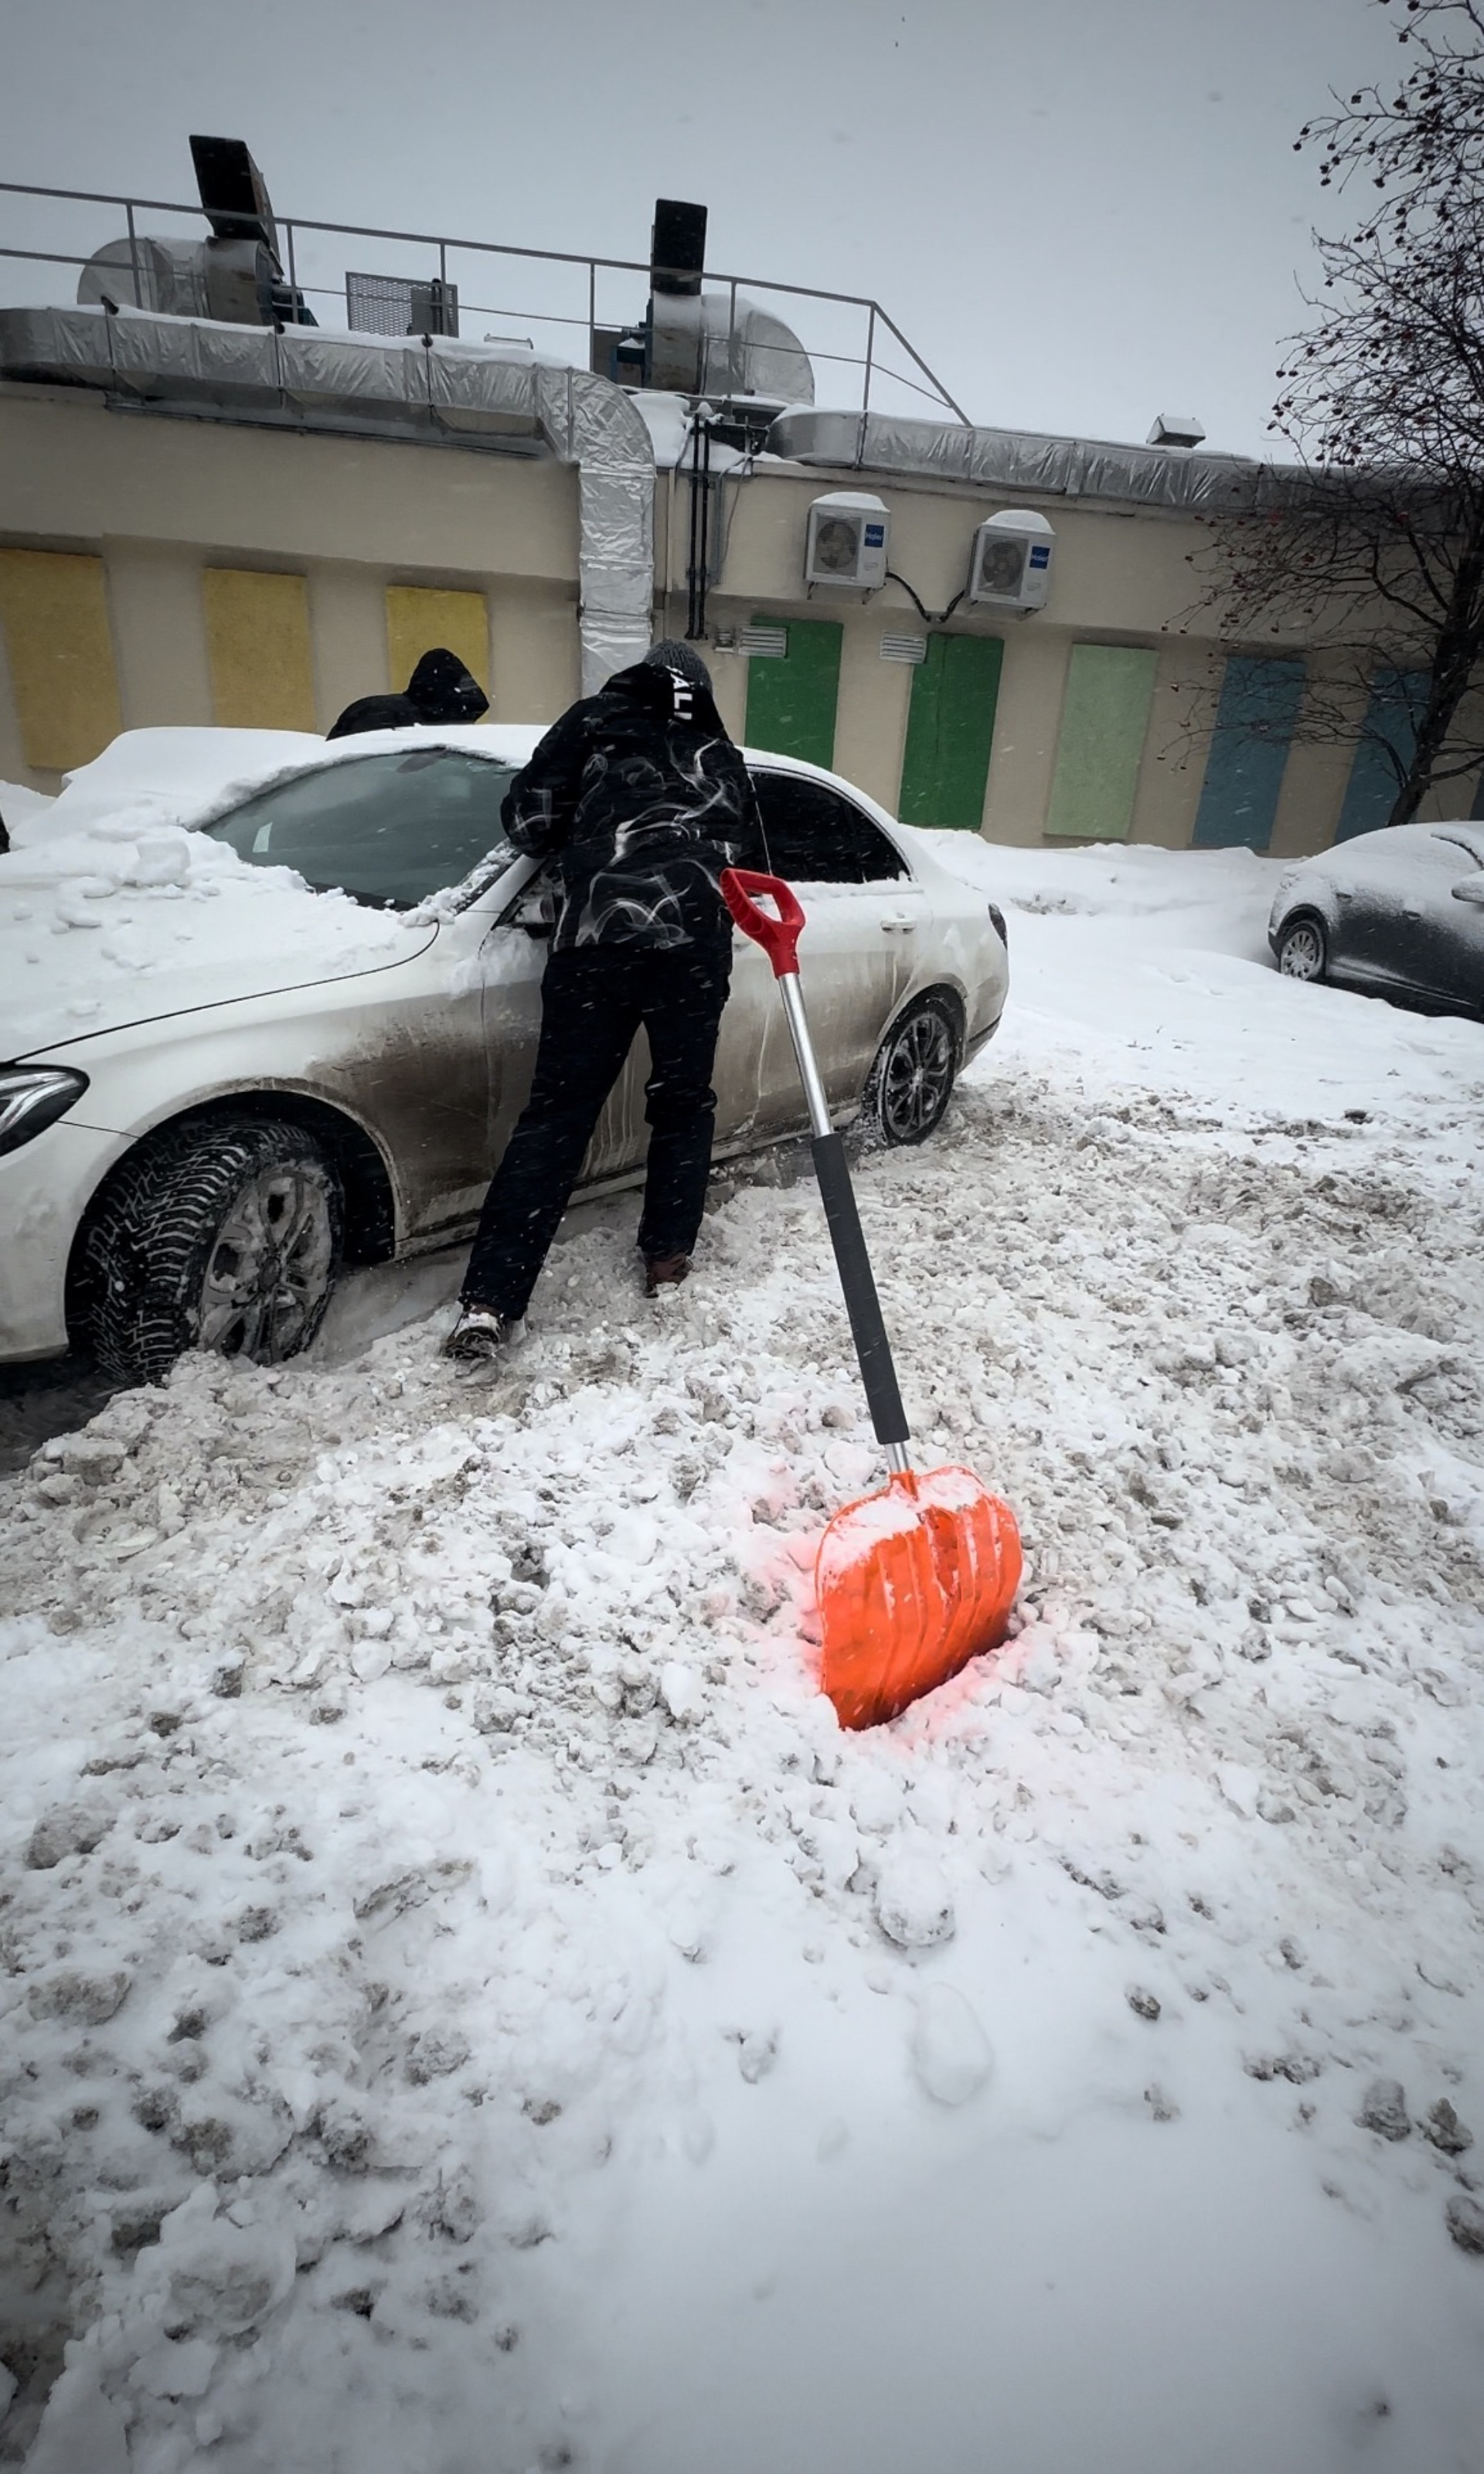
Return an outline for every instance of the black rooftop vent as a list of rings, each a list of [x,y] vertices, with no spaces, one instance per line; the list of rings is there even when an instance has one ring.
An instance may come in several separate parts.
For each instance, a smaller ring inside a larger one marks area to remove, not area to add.
[[[706,245],[708,208],[702,204],[663,199],[656,201],[651,238],[651,287],[654,293],[684,296],[699,295]]]
[[[193,134],[189,139],[202,206],[217,239],[259,241],[278,257],[278,241],[267,185],[245,142],[236,138]]]

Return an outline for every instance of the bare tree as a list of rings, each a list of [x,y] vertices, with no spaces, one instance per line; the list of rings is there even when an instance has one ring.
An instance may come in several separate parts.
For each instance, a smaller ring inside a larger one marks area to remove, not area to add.
[[[1484,0],[1406,0],[1399,39],[1416,56],[1393,93],[1376,85],[1352,94],[1302,132],[1298,146],[1319,148],[1321,185],[1341,190],[1367,182],[1373,193],[1356,228],[1338,239],[1316,235],[1324,278],[1313,326],[1288,344],[1271,426],[1298,457],[1294,466],[1264,468],[1248,508],[1216,521],[1212,593],[1226,641],[1247,644],[1280,635],[1330,654],[1306,699],[1302,735],[1311,739],[1353,739],[1356,689],[1391,672],[1395,712],[1375,711],[1367,726],[1392,765],[1399,786],[1388,822],[1409,822],[1430,788],[1484,762],[1484,740],[1469,741],[1466,701],[1484,659]]]

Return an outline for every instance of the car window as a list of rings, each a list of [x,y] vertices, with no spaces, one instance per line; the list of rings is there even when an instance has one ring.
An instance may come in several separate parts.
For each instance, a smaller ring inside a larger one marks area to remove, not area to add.
[[[910,873],[901,854],[876,825],[853,804],[824,785],[802,776],[758,769],[753,775],[761,811],[769,870],[790,882],[863,884],[901,879]]]
[[[403,910],[464,879],[485,857],[517,856],[500,830],[499,808],[516,767],[449,750],[413,749],[342,761],[258,794],[203,830],[229,844],[249,863],[293,867],[318,891],[337,887],[369,906]]]

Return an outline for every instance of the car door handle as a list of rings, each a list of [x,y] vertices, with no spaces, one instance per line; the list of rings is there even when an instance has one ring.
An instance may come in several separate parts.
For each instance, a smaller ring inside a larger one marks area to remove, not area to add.
[[[1402,909],[1402,915],[1409,920],[1420,920],[1423,915],[1422,908],[1415,904],[1403,904]]]
[[[880,923],[882,933],[909,934],[914,933],[918,923],[915,918],[904,914],[882,919]]]

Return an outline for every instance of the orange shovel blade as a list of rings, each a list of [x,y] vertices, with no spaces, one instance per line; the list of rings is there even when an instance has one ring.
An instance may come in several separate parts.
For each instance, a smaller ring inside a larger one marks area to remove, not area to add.
[[[816,1561],[816,1594],[822,1633],[822,1687],[847,1729],[863,1729],[885,1722],[958,1672],[972,1657],[1002,1643],[1021,1574],[1022,1551],[1013,1514],[966,1468],[947,1466],[926,1473],[894,1475],[886,1489],[847,1507],[830,1520]]]

